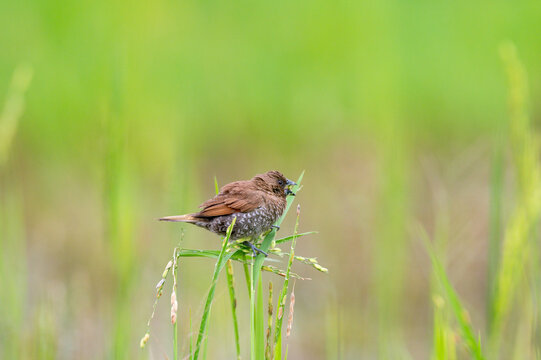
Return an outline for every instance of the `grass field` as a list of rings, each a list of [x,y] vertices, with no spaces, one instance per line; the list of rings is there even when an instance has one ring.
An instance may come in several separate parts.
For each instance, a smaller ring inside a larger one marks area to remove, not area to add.
[[[236,2],[150,1],[0,1],[0,254],[0,359],[184,359],[196,354],[201,359],[263,358],[264,353],[276,355],[275,339],[289,359],[538,359],[541,353],[540,310],[541,265],[539,235],[541,177],[539,141],[541,74],[540,3],[535,1],[497,2],[359,1]],[[229,263],[227,242],[196,227],[156,222],[160,216],[192,212],[221,185],[276,168],[294,180],[304,171],[301,189],[275,238],[289,237],[271,257],[281,262],[246,263],[238,252]],[[272,266],[285,272],[293,249],[294,255],[317,259],[328,274],[292,258],[288,291],[283,293],[284,277],[264,270],[260,281],[258,266]],[[150,336],[143,351],[139,346],[156,298],[156,285],[170,259],[172,263],[150,326]],[[266,337],[269,317],[275,335],[281,298],[285,299],[281,335]],[[171,325],[172,275],[176,275],[176,326]],[[294,321],[286,336],[292,286],[295,290]],[[274,314],[267,313],[269,281],[273,288]]]

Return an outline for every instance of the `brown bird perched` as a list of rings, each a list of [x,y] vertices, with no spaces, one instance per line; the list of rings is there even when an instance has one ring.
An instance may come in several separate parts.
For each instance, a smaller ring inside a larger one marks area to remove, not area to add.
[[[236,217],[236,221],[229,239],[234,240],[244,238],[250,238],[254,240],[263,233],[272,228],[285,209],[286,205],[286,196],[295,195],[289,188],[294,182],[286,178],[279,171],[270,171],[266,173],[254,176],[251,180],[236,181],[223,186],[215,197],[206,201],[199,206],[202,210],[196,213],[159,218],[163,221],[167,221],[191,223],[217,234],[224,236],[234,217]],[[268,256],[268,254],[257,248],[249,240],[243,243],[250,247],[254,253],[258,252]]]

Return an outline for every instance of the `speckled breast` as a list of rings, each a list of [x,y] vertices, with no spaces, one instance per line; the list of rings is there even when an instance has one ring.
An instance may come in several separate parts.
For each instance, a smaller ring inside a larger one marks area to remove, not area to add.
[[[231,239],[234,240],[247,237],[256,237],[268,230],[274,224],[281,214],[268,208],[261,207],[251,212],[243,213],[235,213],[230,215],[214,218],[208,225],[208,229],[218,234],[225,235],[227,230],[233,219],[233,217],[237,217],[237,219],[231,235]]]

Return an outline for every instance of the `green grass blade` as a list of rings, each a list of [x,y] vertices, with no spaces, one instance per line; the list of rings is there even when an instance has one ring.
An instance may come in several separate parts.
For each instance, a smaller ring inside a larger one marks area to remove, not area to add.
[[[236,216],[232,222],[227,231],[227,233],[223,241],[222,248],[219,257],[216,263],[210,288],[207,297],[203,314],[197,339],[195,347],[194,360],[198,359],[201,347],[203,340],[206,336],[208,323],[211,309],[217,283],[218,277],[225,264],[231,257],[234,253],[226,253],[226,250],[232,230],[236,220]]]
[[[256,342],[256,316],[255,304],[256,300],[255,301],[256,295],[254,289],[254,273],[255,261],[252,261],[251,266],[250,276],[251,276],[249,284],[250,284],[250,342],[251,346],[250,348],[251,360],[256,360],[257,349]]]
[[[282,360],[282,356],[281,352],[282,346],[282,338],[281,336],[276,339],[275,338],[274,351],[274,360]]]
[[[433,350],[431,358],[433,360],[455,360],[457,359],[455,342],[456,344],[456,335],[448,321],[447,309],[445,301],[441,296],[434,292],[433,297],[434,309],[433,332]]]
[[[220,251],[214,250],[185,249],[181,249],[179,255],[181,257],[198,257],[205,258],[218,259],[220,255]],[[249,262],[245,256],[245,252],[241,250],[236,250],[238,251],[233,252],[230,259],[244,264],[249,266]],[[266,261],[271,262],[280,262],[276,259],[266,259]]]
[[[255,325],[256,355],[256,359],[264,360],[265,346],[265,342],[264,323],[262,322],[256,321]],[[256,299],[257,299],[255,311],[258,316],[263,316],[264,312],[263,301],[262,280],[262,275],[260,272],[259,276],[257,292]]]
[[[247,286],[248,294],[249,298],[251,298],[251,273],[249,263],[247,259],[246,258],[246,254],[242,253],[243,265],[244,272]]]
[[[458,335],[455,331],[454,316],[445,297],[445,292],[439,282],[438,277],[433,269],[431,273],[431,296],[433,304],[433,348],[431,360],[456,360],[457,356],[456,349],[456,339]],[[444,257],[448,243],[449,231],[449,222],[448,209],[444,207],[440,211],[436,218],[436,223],[433,246],[434,252],[438,254],[438,258],[441,264],[444,260]]]
[[[275,243],[278,244],[290,241],[291,240],[295,237],[295,238],[299,238],[304,236],[319,233],[316,231],[311,231],[303,233],[296,235],[298,236],[293,235],[289,236],[279,239],[276,240]]]
[[[219,258],[221,251],[214,250],[210,250],[188,249],[181,249],[180,256],[183,257],[201,257],[217,259]]]
[[[206,336],[203,341],[203,350],[202,359],[205,360],[207,359],[208,349],[208,339]]]
[[[466,310],[463,306],[456,292],[450,282],[442,264],[441,263],[426,234],[424,231],[421,231],[423,240],[431,260],[435,277],[451,307],[454,316],[458,323],[461,337],[464,341],[466,347],[475,360],[485,360],[480,343],[477,339]]]
[[[216,176],[214,178],[215,191],[216,195],[219,194],[219,188]]]
[[[236,312],[237,304],[234,285],[234,277],[233,268],[231,260],[227,260],[227,267],[226,272],[230,298],[231,306],[232,318],[234,330],[235,345],[236,347],[237,359],[240,359],[240,347],[239,332],[237,314]]]

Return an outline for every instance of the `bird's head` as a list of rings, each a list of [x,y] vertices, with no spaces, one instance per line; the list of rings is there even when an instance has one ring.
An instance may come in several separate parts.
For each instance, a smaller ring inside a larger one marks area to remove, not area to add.
[[[290,190],[289,186],[296,185],[296,183],[286,178],[283,174],[278,171],[268,171],[267,173],[263,174],[256,175],[252,180],[257,183],[257,184],[261,190],[271,193],[276,196],[281,196],[285,197],[288,195],[296,195]]]

